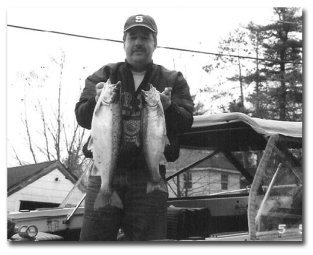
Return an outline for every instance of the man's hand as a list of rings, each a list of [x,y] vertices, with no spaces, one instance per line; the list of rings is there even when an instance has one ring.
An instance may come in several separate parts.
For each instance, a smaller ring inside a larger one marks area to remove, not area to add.
[[[162,93],[160,93],[160,97],[163,107],[164,111],[165,110],[171,105],[171,94],[172,88],[170,87],[166,87]]]
[[[106,82],[101,82],[97,84],[96,85],[96,94],[95,98],[96,102],[97,102],[99,98],[103,87],[104,87],[105,83]]]
[[[105,84],[112,84],[109,78],[107,81],[108,82],[100,82],[96,84],[96,94],[95,98],[96,102],[97,102],[100,96],[102,90]],[[115,84],[113,85],[116,85],[115,90],[115,91],[118,90],[121,83],[121,81],[119,81]]]

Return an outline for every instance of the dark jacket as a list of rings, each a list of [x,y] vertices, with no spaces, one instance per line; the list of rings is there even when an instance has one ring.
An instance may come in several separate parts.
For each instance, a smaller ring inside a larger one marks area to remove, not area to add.
[[[188,84],[180,72],[170,71],[162,66],[151,63],[148,67],[143,81],[137,90],[138,94],[141,89],[149,89],[150,82],[160,92],[164,91],[165,87],[172,87],[172,92],[171,96],[172,104],[165,112],[167,132],[170,143],[171,144],[166,146],[164,154],[168,162],[173,162],[179,157],[179,147],[177,134],[186,131],[191,128],[193,121],[193,109],[194,105],[190,93]],[[79,125],[87,129],[91,129],[91,124],[93,113],[96,103],[95,99],[96,93],[96,84],[100,82],[106,82],[109,77],[113,84],[121,80],[122,86],[134,86],[133,76],[131,72],[129,64],[126,62],[118,62],[120,63],[109,64],[101,68],[85,80],[85,87],[77,104],[76,103],[75,112],[77,121]],[[91,155],[87,155],[85,150],[85,155],[90,157]]]

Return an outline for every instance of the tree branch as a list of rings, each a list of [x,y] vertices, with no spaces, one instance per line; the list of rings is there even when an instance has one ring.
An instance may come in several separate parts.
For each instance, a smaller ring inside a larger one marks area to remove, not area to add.
[[[15,156],[15,157],[19,163],[20,166],[24,165],[23,164],[19,157],[18,156],[16,151],[14,147],[12,146]]]
[[[40,101],[38,99],[38,104],[40,109],[40,113],[43,126],[43,133],[45,140],[46,151],[45,155],[46,155],[48,160],[51,161],[51,159],[50,155],[48,139],[47,130],[46,122],[44,113],[41,103],[40,105]]]
[[[27,117],[26,110],[26,106],[25,108],[25,117],[23,121],[24,121],[24,123],[26,130],[27,137],[29,148],[33,158],[35,164],[36,162],[37,164],[37,161],[34,150],[33,151],[32,141],[29,128]]]

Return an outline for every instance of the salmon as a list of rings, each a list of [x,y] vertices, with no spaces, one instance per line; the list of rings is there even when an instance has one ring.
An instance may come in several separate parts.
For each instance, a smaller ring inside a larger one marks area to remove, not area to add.
[[[145,102],[142,109],[141,120],[142,130],[142,146],[145,159],[149,172],[150,178],[147,183],[147,193],[151,193],[152,191],[157,190],[167,192],[166,184],[159,172],[159,165],[163,157],[164,150],[167,139],[166,130],[165,117],[163,107],[160,99],[160,95],[156,88],[150,85],[150,90],[146,91],[142,90],[141,92],[143,96]]]
[[[120,208],[124,208],[122,202],[119,196],[112,188],[112,180],[117,161],[119,151],[122,128],[122,122],[121,109],[119,95],[120,82],[112,85],[109,79],[104,85],[94,110],[91,127],[91,138],[88,146],[93,152],[94,167],[93,172],[97,175],[101,175],[101,184],[99,192],[95,200],[94,207],[95,210],[110,205]]]

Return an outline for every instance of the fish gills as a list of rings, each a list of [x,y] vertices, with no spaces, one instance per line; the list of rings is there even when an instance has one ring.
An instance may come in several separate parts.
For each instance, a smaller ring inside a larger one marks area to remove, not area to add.
[[[119,93],[120,82],[112,85],[109,79],[104,85],[94,110],[91,128],[91,135],[90,146],[92,150],[95,170],[101,177],[101,183],[100,190],[96,198],[94,205],[95,210],[109,205],[114,206],[119,208],[123,208],[121,200],[117,193],[112,188],[112,179],[117,160],[119,150],[121,135],[121,108],[118,95]]]
[[[146,91],[142,90],[142,93],[145,103],[142,109],[141,119],[142,131],[142,143],[145,160],[149,171],[150,179],[147,184],[147,193],[151,193],[152,191],[157,190],[167,192],[166,184],[162,178],[159,172],[159,165],[161,160],[163,156],[166,138],[166,128],[164,112],[159,93],[156,88],[150,85],[150,90]]]

